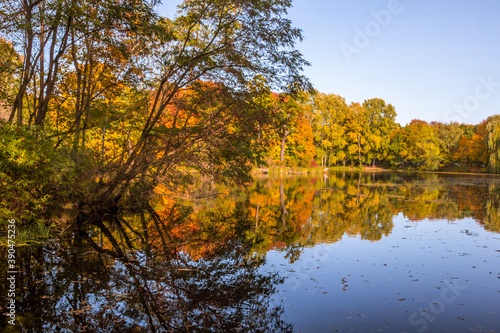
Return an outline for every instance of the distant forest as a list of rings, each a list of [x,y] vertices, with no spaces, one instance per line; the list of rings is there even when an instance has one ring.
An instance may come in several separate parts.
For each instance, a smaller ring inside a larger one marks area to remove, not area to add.
[[[270,148],[269,163],[297,166],[319,166],[328,167],[340,165],[383,167],[390,168],[424,170],[453,169],[457,171],[468,170],[498,172],[498,147],[500,116],[493,116],[476,125],[434,122],[429,123],[415,118],[405,127],[395,122],[396,111],[394,106],[379,98],[365,100],[363,104],[357,103],[347,104],[342,96],[317,92],[313,94],[303,94],[301,98],[294,101],[283,102],[278,95],[274,97],[277,108],[282,111],[283,127],[276,133]]]

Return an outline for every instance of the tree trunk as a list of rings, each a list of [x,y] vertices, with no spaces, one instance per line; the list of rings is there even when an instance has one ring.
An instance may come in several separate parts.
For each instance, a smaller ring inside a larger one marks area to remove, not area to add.
[[[280,160],[283,165],[284,162],[284,157],[286,142],[287,137],[290,133],[290,130],[286,129],[284,133],[283,139],[282,140],[281,149]]]
[[[24,61],[23,66],[23,76],[21,84],[19,89],[16,95],[16,97],[11,114],[9,118],[9,122],[12,122],[17,111],[17,124],[18,126],[22,125],[22,121],[23,99],[29,82],[32,65],[31,61],[34,41],[34,34],[31,26],[32,14],[33,8],[29,6],[29,4],[23,1],[23,8],[26,12],[26,20],[27,24],[26,31],[26,45]]]
[[[358,151],[359,165],[361,168],[361,147],[360,142],[360,138],[358,135]]]
[[[41,103],[38,107],[37,113],[35,119],[35,125],[43,126],[48,110],[49,103],[53,96],[53,92],[55,88],[55,85],[58,79],[59,67],[59,62],[67,47],[70,29],[69,28],[71,18],[70,16],[67,20],[66,30],[60,40],[60,46],[56,53],[56,45],[59,41],[59,26],[54,26],[52,33],[52,38],[50,48],[48,66],[48,71],[45,79],[40,84],[40,99]],[[60,18],[62,14],[59,10],[56,14],[56,18]]]

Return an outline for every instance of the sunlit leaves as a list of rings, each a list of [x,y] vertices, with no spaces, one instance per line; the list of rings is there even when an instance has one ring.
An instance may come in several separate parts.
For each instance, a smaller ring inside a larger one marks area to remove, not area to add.
[[[419,120],[413,120],[410,124],[405,127],[403,133],[403,141],[405,144],[404,148],[401,153],[404,158],[409,162],[420,168],[430,170],[436,170],[440,165],[443,159],[440,151],[439,140],[434,130],[427,122]]]
[[[11,43],[0,37],[0,110],[6,108],[12,103],[15,91],[15,85],[18,84],[20,68],[21,66],[21,58],[14,48]]]
[[[487,133],[486,138],[487,146],[490,152],[489,163],[489,167],[490,171],[495,173],[499,173],[500,169],[500,115],[495,115],[497,116],[492,116],[487,119],[486,129]]]

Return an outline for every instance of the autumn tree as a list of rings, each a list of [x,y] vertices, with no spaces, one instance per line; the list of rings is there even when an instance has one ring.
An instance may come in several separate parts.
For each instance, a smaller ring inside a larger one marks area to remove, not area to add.
[[[314,159],[315,155],[314,136],[313,129],[308,118],[304,112],[301,112],[295,120],[292,133],[289,135],[287,149],[287,156],[289,164],[294,165],[309,167]]]
[[[489,156],[489,162],[488,167],[491,172],[495,173],[499,173],[500,169],[500,115],[496,115],[487,118],[486,129],[487,133],[486,138],[487,146],[490,153]]]
[[[28,107],[28,122],[43,126],[50,107],[50,101],[54,96],[57,89],[63,60],[69,54],[73,54],[85,44],[88,52],[92,43],[95,49],[104,46],[95,41],[102,41],[106,39],[116,42],[128,34],[145,34],[145,26],[150,26],[157,21],[157,17],[154,13],[150,1],[133,1],[117,2],[108,0],[102,1],[30,0],[20,2],[7,0],[0,4],[1,20],[4,24],[5,37],[13,42],[24,59],[20,78],[20,82],[16,88],[16,94],[9,120],[16,118],[18,126],[23,123],[23,107]],[[76,73],[82,84],[81,69],[77,65]],[[116,55],[108,54],[108,59]],[[80,93],[84,92],[82,85]],[[74,55],[73,60],[77,61]]]
[[[273,93],[262,77],[257,76],[254,80],[249,83],[249,87],[253,94],[253,103],[254,109],[251,111],[255,117],[254,122],[257,127],[257,136],[253,141],[252,149],[254,156],[254,164],[259,166],[267,162],[263,161],[264,156],[268,158],[267,164],[271,164],[270,160],[273,148],[278,146],[279,138],[277,134],[277,126],[279,126],[275,120],[280,119],[281,111],[279,107],[279,96],[277,93]],[[268,115],[270,110],[274,116],[270,117]]]
[[[443,163],[447,164],[453,162],[455,153],[459,146],[459,142],[465,130],[457,123],[451,122],[448,124],[437,122],[432,122],[431,125],[434,129],[437,135],[439,140],[440,150],[443,156]]]
[[[321,158],[322,166],[327,166],[334,165],[338,162],[344,160],[346,156],[344,150],[347,143],[345,133],[345,129],[344,123],[348,107],[343,97],[332,94],[317,93],[313,98],[311,108],[311,118],[312,124],[315,134],[315,140],[317,144],[317,151],[316,155]]]
[[[472,138],[472,144],[470,150],[471,160],[474,164],[478,165],[483,166],[488,164],[489,153],[486,140],[487,132],[487,121],[485,120],[476,126],[475,132]]]
[[[234,118],[241,125],[249,126],[254,123],[241,117],[246,117],[244,110],[248,107],[250,99],[248,95],[247,83],[257,74],[263,77],[270,86],[293,94],[299,90],[309,89],[308,81],[300,74],[301,67],[307,64],[298,52],[293,48],[296,40],[301,38],[300,30],[293,28],[289,20],[282,18],[290,4],[279,1],[255,1],[245,2],[223,1],[219,2],[203,1],[200,2],[184,2],[180,7],[179,16],[169,25],[170,29],[169,34],[163,36],[165,42],[159,48],[160,57],[156,89],[152,96],[150,109],[140,134],[129,157],[115,172],[112,183],[102,195],[108,198],[112,192],[121,193],[127,188],[120,180],[130,178],[145,171],[143,168],[135,168],[148,156],[152,156],[149,150],[151,140],[159,119],[173,102],[179,91],[188,89],[197,94],[202,87],[195,83],[201,81],[216,83],[225,93],[221,95],[233,100],[239,116]],[[239,150],[214,149],[211,153],[212,160],[216,154],[229,162],[226,167],[237,168],[232,176],[239,174],[238,167],[247,165],[232,154]],[[161,165],[165,163],[170,166],[173,156],[177,156],[184,151],[175,146],[164,146],[164,155],[154,163]],[[173,130],[178,133],[176,115],[163,133],[169,135]],[[210,126],[219,123],[219,118],[195,128],[210,130]],[[165,168],[160,173],[165,173],[169,170]],[[202,139],[210,141],[210,136]],[[215,176],[221,175],[213,170]]]
[[[283,95],[278,96],[277,102],[278,106],[278,116],[277,118],[278,124],[277,124],[280,141],[280,151],[279,160],[282,165],[285,163],[285,152],[287,145],[287,141],[288,137],[292,132],[297,119],[303,111],[300,104],[289,96]]]
[[[2,36],[13,43],[24,61],[11,110],[10,121],[20,125],[30,123],[35,125],[40,135],[57,149],[66,149],[66,142],[72,143],[76,164],[81,153],[90,156],[95,177],[87,177],[86,181],[96,182],[81,200],[99,209],[113,206],[132,190],[149,190],[164,178],[178,179],[191,168],[221,181],[247,181],[251,164],[255,159],[254,149],[264,126],[277,119],[273,107],[259,102],[263,89],[254,89],[251,83],[259,76],[270,91],[278,91],[290,101],[301,91],[311,90],[311,85],[301,72],[308,63],[295,48],[295,42],[302,39],[301,30],[293,27],[286,14],[292,2],[279,0],[266,1],[258,0],[245,1],[223,0],[183,1],[175,18],[162,18],[154,13],[154,1],[101,1],[29,0],[23,1],[5,0],[0,5]],[[110,150],[117,152],[110,158],[103,153]],[[96,169],[95,160],[102,161]]]
[[[436,170],[440,165],[443,159],[441,153],[439,145],[439,139],[432,126],[431,126],[425,121],[414,119],[404,129],[404,140],[405,144],[404,149],[401,154],[405,159],[406,161],[419,168],[429,170]]]
[[[486,120],[477,125],[474,134],[470,138],[466,135],[462,135],[462,136],[458,144],[458,148],[455,153],[454,158],[458,160],[463,164],[472,166],[475,165],[479,166],[483,166],[488,164],[489,155],[488,150],[486,139],[487,132],[486,127]]]
[[[469,124],[460,124],[459,126],[462,130],[463,131],[463,135],[466,135],[469,139],[473,136],[475,132],[475,128],[476,126]]]
[[[269,141],[270,147],[269,152],[270,158],[282,165],[297,166],[309,166],[314,159],[315,151],[313,129],[310,120],[310,106],[307,101],[309,94],[302,92],[294,98],[288,95],[273,93],[271,99],[275,101],[273,111],[274,115],[274,126],[267,127],[268,132],[265,136],[274,138]]]
[[[0,37],[0,112],[0,118],[8,119],[7,112],[8,108],[12,103],[14,97],[16,82],[18,78],[19,70],[21,64],[21,60],[19,54],[15,50],[12,44],[6,40]]]
[[[366,161],[366,155],[369,151],[370,147],[367,141],[368,123],[366,113],[361,104],[357,103],[352,103],[348,107],[344,123],[347,142],[345,149],[346,158],[350,161],[352,166],[356,161],[360,165]]]
[[[393,132],[391,133],[389,138],[388,153],[385,159],[391,166],[395,167],[404,166],[405,160],[404,156],[407,149],[406,147],[405,134],[404,128],[397,124]]]
[[[367,100],[364,101],[363,106],[366,116],[368,122],[367,127],[367,141],[370,148],[368,159],[371,159],[373,168],[375,166],[376,160],[380,161],[386,158],[388,152],[389,138],[395,128],[396,124],[395,120],[396,114],[395,108],[390,104],[386,105],[385,100],[378,98]]]

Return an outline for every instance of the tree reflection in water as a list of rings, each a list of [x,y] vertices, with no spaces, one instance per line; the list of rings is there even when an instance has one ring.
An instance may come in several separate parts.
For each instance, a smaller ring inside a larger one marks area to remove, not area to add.
[[[357,236],[366,241],[378,241],[392,232],[394,216],[402,214],[412,221],[427,219],[446,219],[450,221],[466,217],[473,218],[490,232],[500,232],[499,187],[500,181],[493,177],[426,174],[369,174],[349,173],[316,177],[264,178],[257,181],[246,191],[235,191],[211,185],[182,203],[167,195],[159,196],[152,202],[141,204],[148,209],[120,210],[116,213],[103,216],[84,211],[75,223],[73,235],[41,247],[23,248],[18,251],[18,285],[22,288],[19,293],[18,318],[27,332],[206,332],[291,332],[293,327],[284,321],[282,307],[273,303],[272,296],[283,279],[277,274],[264,274],[258,270],[269,249],[281,249],[291,263],[299,258],[304,248],[323,243],[338,242],[344,235]],[[1,284],[0,291],[5,295],[6,284]]]
[[[500,232],[500,193],[497,189],[500,185],[500,179],[494,176],[472,175],[385,173],[333,173],[326,177],[291,177],[273,178],[263,177],[256,182],[246,200],[250,218],[255,220],[254,233],[250,234],[254,241],[254,250],[264,256],[269,249],[281,248],[292,263],[299,258],[303,248],[323,243],[332,243],[341,240],[344,235],[357,236],[366,241],[377,241],[389,235],[393,228],[393,218],[402,213],[409,221],[417,222],[426,219],[444,219],[450,221],[465,218],[473,218],[487,230],[493,232]],[[217,200],[229,200],[223,197]]]
[[[19,319],[27,332],[257,332],[291,332],[293,327],[282,320],[282,308],[272,304],[270,296],[283,280],[276,274],[261,274],[257,268],[264,262],[250,256],[248,246],[235,239],[229,239],[212,248],[211,254],[195,260],[188,252],[169,247],[166,251],[127,249],[127,242],[120,232],[107,227],[107,223],[99,222],[103,230],[94,229],[89,234],[100,240],[100,232],[113,237],[114,241],[104,238],[103,243],[91,248],[81,235],[42,247],[26,249],[21,255],[18,285],[23,287],[18,307]],[[110,251],[106,243],[113,243],[119,247]],[[115,256],[109,255],[113,251]]]

